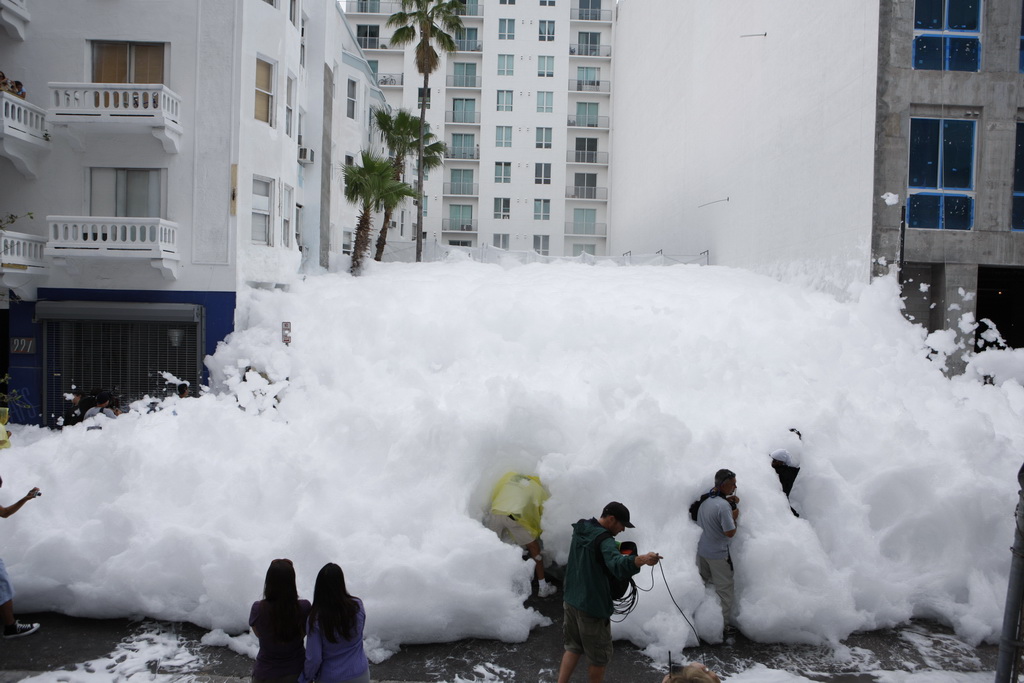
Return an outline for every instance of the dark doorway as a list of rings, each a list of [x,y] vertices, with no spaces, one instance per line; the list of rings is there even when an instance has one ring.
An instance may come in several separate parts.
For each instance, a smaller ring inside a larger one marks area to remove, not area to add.
[[[979,267],[978,271],[978,283],[977,318],[980,324],[976,337],[976,348],[983,348],[989,345],[983,341],[982,334],[989,326],[981,321],[990,319],[1008,346],[1014,348],[1024,348],[1024,268]]]

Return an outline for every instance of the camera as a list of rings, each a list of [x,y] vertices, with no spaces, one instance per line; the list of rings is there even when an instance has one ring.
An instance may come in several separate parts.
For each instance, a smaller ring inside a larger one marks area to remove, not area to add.
[[[40,491],[36,491],[33,497],[38,497],[42,495],[42,492]]]

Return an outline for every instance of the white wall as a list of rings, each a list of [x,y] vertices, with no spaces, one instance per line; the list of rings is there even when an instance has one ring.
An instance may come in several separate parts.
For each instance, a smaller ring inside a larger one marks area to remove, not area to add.
[[[834,289],[869,277],[879,1],[849,0],[824,4],[807,0],[700,2],[673,0],[621,0],[618,5],[613,116],[613,184],[610,252],[694,254],[710,249],[711,263],[749,268]]]

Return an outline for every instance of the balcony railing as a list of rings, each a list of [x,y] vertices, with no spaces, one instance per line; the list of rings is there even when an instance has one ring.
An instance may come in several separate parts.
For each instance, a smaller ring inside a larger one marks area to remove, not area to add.
[[[378,86],[400,86],[404,85],[404,73],[378,73],[377,76]]]
[[[442,231],[461,232],[478,232],[478,220],[471,220],[453,219],[449,218],[442,220]]]
[[[609,128],[609,117],[605,116],[589,115],[569,115],[567,118],[567,125],[573,127],[604,128]]]
[[[445,152],[445,158],[450,159],[455,159],[474,160],[479,159],[480,155],[479,146],[471,147],[462,146],[458,147],[453,147],[447,144]]]
[[[571,8],[570,20],[593,21],[611,22],[612,18],[612,10]]]
[[[480,124],[480,112],[470,111],[458,111],[450,110],[445,112],[445,119],[446,123],[453,123],[476,124]]]
[[[590,80],[570,79],[568,82],[568,87],[570,91],[581,92],[593,92],[610,93],[610,81],[604,80]]]
[[[1,231],[0,236],[0,250],[2,250],[2,265],[4,269],[11,267],[16,269],[39,268],[44,268],[46,264],[44,257],[44,248],[47,240],[43,237],[10,231]]]
[[[169,262],[178,262],[177,241],[178,224],[159,218],[132,218],[65,216],[47,216],[49,235],[44,253],[56,259],[62,259],[72,256],[90,256],[115,259],[151,259],[153,266],[164,272],[165,277],[173,279],[173,267]]]
[[[456,39],[455,42],[457,51],[466,52],[481,52],[483,48],[483,43],[481,40],[469,39]]]
[[[565,222],[565,235],[598,236],[607,236],[607,223],[587,223]]]
[[[401,10],[401,2],[390,0],[347,0],[345,7],[346,13],[379,14],[390,15]]]
[[[474,17],[479,17],[483,16],[484,10],[483,5],[477,2],[465,2],[462,7],[456,7],[455,14],[459,16]]]
[[[447,75],[447,86],[451,87],[470,88],[478,89],[481,88],[482,80],[482,76],[475,76],[454,74],[454,75]]]
[[[443,184],[443,193],[446,195],[453,195],[474,196],[478,195],[478,183],[455,183],[447,182]]]
[[[568,150],[566,156],[567,162],[574,163],[601,164],[607,164],[609,157],[608,152],[573,150]]]
[[[607,57],[611,56],[611,45],[583,44],[569,44],[569,54],[573,56],[584,56]]]
[[[579,199],[586,199],[607,200],[607,188],[601,187],[579,186],[566,186],[566,198]]]
[[[25,31],[31,19],[25,0],[0,0],[0,24],[6,31],[10,38],[20,41],[25,41]]]
[[[181,97],[164,84],[49,83],[51,97],[49,112],[50,122],[62,126],[78,125],[102,127],[104,131],[114,131],[136,129],[140,126],[149,128],[154,135],[163,142],[166,152],[177,153],[182,131],[180,123],[181,109]]]
[[[0,155],[9,159],[26,178],[35,179],[37,164],[50,149],[49,135],[46,129],[46,111],[10,93],[2,92],[0,96]]]

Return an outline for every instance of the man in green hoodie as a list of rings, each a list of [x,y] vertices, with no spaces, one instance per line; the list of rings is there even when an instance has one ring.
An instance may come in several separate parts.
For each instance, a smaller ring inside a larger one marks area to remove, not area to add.
[[[580,520],[573,525],[573,533],[564,584],[564,613],[563,634],[565,650],[559,670],[558,683],[568,683],[581,656],[585,653],[589,661],[588,678],[590,683],[602,682],[613,651],[610,620],[614,610],[607,572],[619,579],[627,579],[638,573],[643,565],[656,565],[661,556],[654,552],[634,557],[621,554],[613,537],[627,528],[634,528],[627,508],[619,502],[610,502],[604,508],[599,519]]]

